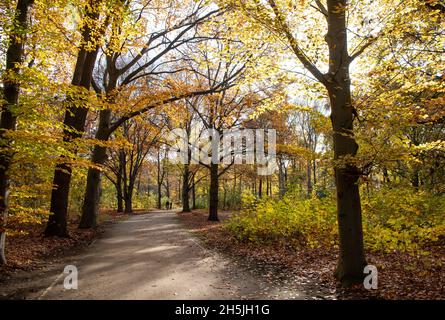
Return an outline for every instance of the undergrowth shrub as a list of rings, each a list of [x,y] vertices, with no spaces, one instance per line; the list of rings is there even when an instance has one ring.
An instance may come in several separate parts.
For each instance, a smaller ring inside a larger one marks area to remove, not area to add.
[[[252,194],[246,193],[242,195],[243,206],[241,211],[226,222],[225,226],[238,240],[259,243],[280,243],[294,247],[302,246],[319,247],[338,246],[338,229],[337,224],[336,201],[332,195],[321,199],[314,197],[310,199],[302,199],[297,192],[291,190],[280,200],[270,198],[258,199]],[[422,251],[426,244],[437,241],[439,237],[445,235],[445,223],[444,219],[445,203],[445,196],[434,196],[422,191],[417,191],[407,188],[384,188],[362,196],[364,239],[366,248],[371,250],[388,252],[395,250],[413,253]]]

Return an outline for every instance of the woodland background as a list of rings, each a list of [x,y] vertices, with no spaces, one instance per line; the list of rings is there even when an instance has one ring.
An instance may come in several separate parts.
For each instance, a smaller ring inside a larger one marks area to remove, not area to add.
[[[110,211],[125,212],[166,208],[167,201],[185,212],[205,212],[213,222],[218,220],[218,210],[231,213],[218,228],[219,239],[209,239],[226,247],[249,246],[250,250],[278,246],[288,255],[304,252],[341,252],[337,276],[344,284],[355,283],[367,254],[388,262],[399,259],[398,270],[424,269],[412,276],[432,285],[420,288],[412,297],[444,298],[445,174],[445,66],[445,2],[430,0],[387,1],[383,0],[350,1],[224,0],[219,1],[93,0],[3,0],[0,5],[1,144],[0,157],[1,263],[7,263],[8,251],[15,257],[14,247],[27,238],[38,247],[41,235],[65,238],[78,232],[75,228],[94,229]],[[253,128],[277,130],[277,172],[269,176],[258,175],[257,165],[172,164],[167,156],[172,144],[164,138],[174,128],[218,130]],[[203,224],[207,217],[197,214],[201,220]],[[327,258],[335,262],[339,256]]]

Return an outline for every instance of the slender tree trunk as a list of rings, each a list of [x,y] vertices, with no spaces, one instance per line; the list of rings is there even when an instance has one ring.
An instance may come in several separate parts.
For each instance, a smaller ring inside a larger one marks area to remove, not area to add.
[[[165,182],[166,180],[165,186],[166,196],[169,200],[170,202],[171,198],[170,200],[171,195],[170,188],[170,182],[169,178],[168,171],[166,171]]]
[[[347,50],[347,36],[345,12],[338,8],[346,8],[346,0],[328,0],[328,33],[326,37],[329,48],[329,58],[330,62],[327,87],[331,104],[331,120],[334,133],[334,160],[353,157],[357,154],[358,147],[353,134],[353,124],[354,110],[352,104],[350,87],[349,64],[350,59]],[[360,174],[356,165],[350,163],[335,166],[335,176],[337,191],[338,224],[340,240],[340,252],[338,265],[335,275],[345,286],[363,281],[363,269],[366,264],[363,245],[362,218],[358,180]]]
[[[233,186],[231,194],[231,198],[230,205],[232,209],[236,207],[237,201],[237,177],[235,169],[234,172],[234,177]]]
[[[316,168],[317,170],[316,161],[314,158],[313,163],[313,185],[315,186],[317,183]]]
[[[284,164],[282,160],[279,160],[279,196],[282,197],[283,197],[286,192],[285,173],[284,168]]]
[[[4,87],[3,90],[3,96],[4,102],[1,106],[0,133],[0,145],[2,149],[0,153],[0,265],[6,264],[5,250],[6,234],[6,224],[8,208],[8,200],[10,181],[8,173],[13,157],[12,153],[9,149],[12,143],[11,139],[5,136],[8,131],[16,129],[17,117],[17,113],[13,109],[18,106],[19,98],[20,86],[18,82],[8,78],[9,73],[16,75],[20,72],[20,68],[23,61],[24,51],[24,46],[26,41],[27,29],[27,21],[30,8],[34,1],[32,0],[18,0],[15,12],[14,21],[14,26],[10,35],[10,42],[6,54],[6,67],[5,72],[6,76],[3,80]]]
[[[182,212],[190,212],[189,198],[190,188],[189,183],[190,177],[190,173],[189,166],[190,165],[186,164],[184,166],[182,190],[182,202],[183,208]]]
[[[122,184],[121,179],[118,178],[119,181],[118,182],[116,186],[117,192],[117,212],[121,213],[124,212],[123,199]]]
[[[192,208],[194,211],[197,207],[196,206],[196,200],[195,181],[193,177],[192,193]]]
[[[117,179],[116,187],[117,197],[117,212],[122,212],[124,211],[123,202],[122,178],[123,174],[121,158],[121,156],[119,156],[119,165]],[[121,151],[120,154],[122,153]]]
[[[161,165],[160,154],[160,150],[158,150],[157,159],[157,207],[158,209],[162,209],[162,190],[161,171]]]
[[[84,229],[89,228],[93,228],[97,226],[97,216],[99,211],[99,207],[101,191],[100,182],[101,184],[101,172],[97,167],[103,166],[107,158],[107,147],[100,145],[96,145],[93,150],[92,161],[96,166],[88,168],[87,185],[85,192],[81,221],[78,227]],[[100,112],[100,116],[98,130],[96,134],[96,139],[103,141],[107,141],[109,137],[109,129],[111,118],[111,110],[107,109]]]
[[[310,159],[307,163],[307,190],[308,196],[311,196],[313,188],[312,181],[311,163]]]
[[[9,190],[7,190],[2,201],[5,206],[5,208],[3,212],[2,223],[0,231],[0,265],[4,265],[7,263],[5,251],[6,245],[6,229],[5,231],[6,226],[8,211]]]
[[[162,185],[159,183],[158,182],[157,189],[157,207],[158,209],[162,209]]]
[[[227,208],[227,187],[228,186],[224,185],[223,202],[223,210],[226,210]]]
[[[218,203],[219,181],[219,165],[217,164],[211,163],[210,166],[210,179],[209,202],[209,215],[208,220],[211,221],[219,221],[218,214]]]
[[[141,191],[141,181],[140,177],[141,173],[138,169],[139,172],[137,174],[137,184],[136,189],[137,195],[139,195]]]

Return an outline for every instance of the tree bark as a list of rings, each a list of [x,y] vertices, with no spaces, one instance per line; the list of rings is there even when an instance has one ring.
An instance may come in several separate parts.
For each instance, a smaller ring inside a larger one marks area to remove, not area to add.
[[[284,161],[280,159],[279,160],[279,178],[278,176],[279,182],[279,194],[280,198],[284,196],[286,192],[285,174]]]
[[[89,228],[93,228],[97,226],[97,216],[99,211],[101,174],[99,167],[103,166],[107,159],[107,147],[100,145],[96,145],[93,149],[92,160],[95,166],[88,169],[87,182],[87,186],[85,192],[81,221],[80,220],[79,228],[84,229]],[[109,137],[109,128],[111,120],[111,110],[107,109],[100,112],[99,126],[96,135],[96,140],[107,141]]]
[[[50,214],[45,231],[46,236],[68,237],[67,224],[69,193],[72,171],[71,165],[65,161],[65,156],[61,155],[59,161],[55,169],[53,181],[53,189],[51,195]],[[63,142],[68,143],[77,138],[82,137],[85,127],[86,120],[88,112],[88,108],[80,106],[79,99],[70,96],[67,100],[68,105],[64,119]],[[75,69],[72,81],[72,85],[81,87],[89,91],[91,84],[93,71],[97,56],[98,50],[98,45],[93,51],[89,51],[82,45],[79,51]],[[82,34],[82,42],[87,43],[91,40],[93,32],[87,26]],[[97,20],[100,16],[96,13],[89,13],[90,18]]]
[[[125,198],[124,196],[125,206],[125,213],[132,213],[133,211],[132,204],[133,192],[133,188],[128,188],[127,192],[125,192]]]
[[[118,173],[116,179],[116,184],[117,204],[117,212],[122,212],[124,211],[123,200],[122,179],[122,176],[123,172],[122,167],[121,157],[120,155]],[[120,154],[122,153],[121,151]]]
[[[312,177],[312,165],[310,160],[308,160],[307,163],[307,191],[309,198],[311,195],[313,190]]]
[[[162,190],[161,171],[161,165],[160,154],[160,150],[158,150],[157,159],[157,209],[162,209]]]
[[[357,153],[358,147],[353,134],[353,127],[354,109],[352,105],[350,88],[349,65],[350,58],[347,51],[347,36],[345,12],[338,8],[346,8],[346,0],[328,0],[328,33],[326,37],[329,49],[330,62],[327,87],[331,105],[331,120],[334,133],[334,160],[353,159]],[[337,194],[338,223],[340,242],[340,253],[338,265],[335,274],[338,279],[346,286],[356,283],[361,283],[364,277],[363,270],[366,263],[363,245],[362,218],[358,181],[360,173],[356,165],[350,161],[345,164],[338,164],[335,168],[335,175]]]
[[[190,187],[189,183],[190,177],[190,169],[188,164],[185,164],[184,166],[182,190],[182,202],[183,208],[182,212],[186,213],[187,212],[191,212],[189,202]]]
[[[209,215],[208,220],[211,221],[219,221],[218,214],[218,204],[219,182],[219,165],[217,164],[212,163],[210,166],[210,179],[209,202]]]
[[[196,188],[195,184],[195,180],[193,177],[192,193],[192,208],[194,211],[197,207],[196,206],[196,192],[195,188]]]
[[[316,172],[317,168],[316,161],[314,158],[313,163],[313,168],[312,166],[313,170],[312,169],[313,173],[313,185],[316,186],[317,184],[317,179]]]
[[[20,85],[16,80],[8,79],[9,73],[14,74],[19,74],[24,54],[24,46],[26,41],[27,31],[27,23],[29,11],[34,1],[32,0],[18,0],[15,11],[14,22],[14,26],[9,37],[10,42],[6,54],[6,64],[3,93],[4,102],[1,107],[0,132],[0,142],[2,149],[0,153],[0,265],[6,264],[5,250],[6,234],[6,223],[8,207],[8,200],[10,181],[8,172],[12,162],[13,154],[9,149],[12,143],[11,139],[5,136],[9,130],[15,131],[17,120],[17,112],[13,109],[18,107],[20,89]]]

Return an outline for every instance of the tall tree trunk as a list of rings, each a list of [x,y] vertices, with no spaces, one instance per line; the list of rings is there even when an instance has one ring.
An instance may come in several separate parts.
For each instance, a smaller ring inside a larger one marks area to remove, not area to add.
[[[82,229],[93,228],[97,226],[97,214],[99,209],[101,189],[101,175],[99,170],[95,168],[89,168],[87,176],[87,183],[82,210],[82,214],[79,226]],[[95,146],[93,151],[92,160],[95,164],[104,163],[106,159],[106,148],[102,146]]]
[[[7,264],[6,253],[5,255],[6,243],[6,226],[8,211],[8,205],[9,191],[7,191],[2,201],[5,206],[5,208],[3,211],[2,224],[0,227],[0,265],[4,265]]]
[[[59,159],[59,164],[56,165],[53,181],[53,188],[51,196],[50,210],[51,214],[49,217],[45,232],[46,236],[68,237],[67,226],[69,192],[72,173],[72,169],[71,164],[67,163],[63,154]],[[67,100],[68,105],[64,119],[63,142],[68,143],[78,138],[82,137],[85,127],[86,120],[89,108],[81,106],[77,97],[69,97]],[[91,84],[93,71],[97,56],[98,50],[98,46],[91,52],[82,46],[79,51],[75,69],[72,81],[72,85],[82,87],[89,91]],[[87,26],[83,33],[82,42],[87,43],[92,39],[91,31]],[[90,18],[97,20],[100,16],[95,13],[90,13]]]
[[[311,161],[307,161],[307,190],[308,196],[311,196],[313,188],[312,182]]]
[[[313,185],[315,186],[317,183],[316,168],[317,170],[316,161],[314,158],[313,163]]]
[[[118,178],[118,181],[116,185],[117,199],[117,212],[121,213],[124,212],[123,200],[122,183],[121,178]]]
[[[223,210],[226,210],[227,208],[227,187],[224,183],[224,187],[223,202]]]
[[[219,221],[218,214],[218,203],[219,181],[219,165],[211,162],[210,167],[210,179],[209,202],[209,215],[208,220],[211,221]]]
[[[103,166],[107,158],[107,147],[100,145],[96,145],[93,150],[92,157],[92,161],[95,166],[88,169],[87,182],[85,193],[81,220],[78,228],[84,229],[89,228],[93,228],[97,226],[97,217],[99,210],[99,208],[101,189],[100,185],[101,181],[101,173],[98,167]],[[111,110],[107,109],[100,112],[99,126],[96,135],[96,140],[107,141],[109,137],[109,129],[111,118]]]
[[[170,196],[171,197],[170,187],[170,183],[168,173],[168,171],[166,171],[165,181],[166,181],[165,185],[166,197],[167,197],[169,202],[171,202]]]
[[[123,153],[125,158],[125,156],[124,152],[120,151],[119,154],[119,164],[117,178],[116,184],[117,202],[117,212],[122,212],[124,211],[123,202],[123,191],[122,187],[123,183],[122,179],[123,175],[123,165],[121,159],[122,159],[121,154]]]
[[[234,169],[233,187],[231,194],[230,208],[232,209],[236,207],[237,201],[237,193],[236,195],[237,187],[237,177],[236,172]]]
[[[190,176],[190,172],[189,165],[185,163],[184,168],[182,186],[182,202],[183,208],[182,212],[190,212],[189,198],[190,188],[189,184]]]
[[[282,159],[280,159],[279,162],[279,196],[282,197],[283,197],[286,192],[286,188],[285,173],[284,163]]]
[[[24,49],[27,33],[27,21],[30,8],[34,1],[32,0],[18,0],[15,12],[13,28],[9,37],[10,42],[6,54],[6,64],[3,93],[4,102],[1,106],[0,133],[0,145],[2,149],[0,153],[0,265],[6,264],[5,250],[6,234],[6,223],[8,207],[8,200],[10,181],[8,173],[12,160],[13,155],[10,149],[12,143],[11,139],[5,136],[9,130],[16,130],[17,116],[17,111],[13,110],[18,107],[20,87],[19,82],[8,78],[11,75],[17,75],[20,71],[21,65],[23,61]]]
[[[126,191],[124,196],[125,202],[125,213],[132,213],[133,211],[132,203],[133,193],[133,187],[131,187],[129,186],[127,191]]]
[[[177,201],[180,202],[182,201],[182,189],[181,191],[182,184],[182,180],[180,176],[179,179],[178,184],[177,197]]]
[[[351,99],[349,68],[350,59],[347,49],[347,36],[345,12],[339,8],[346,8],[346,0],[328,0],[328,33],[326,37],[329,48],[329,58],[330,62],[327,87],[331,105],[331,120],[334,133],[334,156],[335,160],[354,157],[357,153],[358,147],[353,134],[353,123],[354,111]],[[335,275],[346,286],[355,283],[361,283],[363,279],[363,269],[366,264],[363,245],[362,218],[358,180],[360,174],[356,165],[350,163],[335,166],[335,175],[337,195],[338,224],[340,240],[340,253],[338,265]]]
[[[195,210],[197,208],[196,203],[196,192],[195,188],[196,188],[195,184],[195,180],[193,177],[192,192],[192,209]]]
[[[158,150],[157,157],[157,209],[162,209],[162,190],[161,171],[161,165],[160,154],[160,150]]]
[[[162,185],[159,183],[158,182],[157,189],[157,207],[158,209],[162,209]]]

